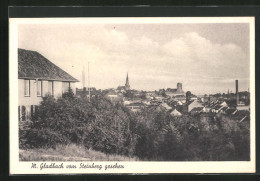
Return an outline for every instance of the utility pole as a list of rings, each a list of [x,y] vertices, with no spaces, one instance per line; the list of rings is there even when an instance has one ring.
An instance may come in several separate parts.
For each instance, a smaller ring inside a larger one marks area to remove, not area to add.
[[[88,63],[88,82],[89,96],[89,103],[90,101],[90,82],[89,69],[89,61]]]
[[[82,78],[82,89],[84,89],[85,85],[85,66],[83,65]]]

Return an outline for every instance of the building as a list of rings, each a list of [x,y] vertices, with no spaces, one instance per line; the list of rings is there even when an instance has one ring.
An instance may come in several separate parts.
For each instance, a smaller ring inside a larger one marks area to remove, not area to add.
[[[177,83],[177,89],[167,88],[165,92],[168,97],[172,98],[176,101],[180,101],[184,103],[186,102],[186,94],[182,89],[182,83]]]
[[[75,87],[74,83],[79,81],[73,77],[40,54],[35,51],[26,50],[22,49],[18,49],[18,101],[19,105],[18,110],[19,120],[28,120],[34,114],[35,110],[35,106],[39,105],[42,100],[42,96],[50,95],[56,98],[60,96],[64,93],[71,89],[75,94]]]
[[[124,106],[126,107],[132,111],[133,112],[138,112],[142,110],[140,109],[142,109],[146,106],[142,103],[131,103],[127,105]]]
[[[196,114],[205,112],[205,108],[203,107],[195,107],[190,111],[188,111],[192,114],[190,115],[195,115]]]
[[[132,89],[130,89],[129,77],[128,79],[128,74],[127,72],[126,83],[125,81],[125,86],[118,86],[116,90],[118,92],[122,92],[122,93],[127,91]]]
[[[171,110],[173,108],[166,103],[163,103],[159,105],[161,108],[167,111]]]
[[[189,113],[192,109],[197,108],[204,108],[204,106],[200,103],[198,101],[195,101],[191,102],[188,106],[188,111]]]
[[[175,109],[170,113],[171,116],[178,117],[183,115],[178,111]]]
[[[130,90],[130,85],[128,76],[128,72],[127,74],[125,86],[126,91]]]
[[[111,103],[115,104],[118,103],[123,103],[123,98],[119,95],[113,90],[109,90],[107,94],[106,92],[105,98],[111,101]]]
[[[183,103],[186,103],[186,96],[184,95],[177,95],[172,99],[175,101],[179,102],[179,101]]]

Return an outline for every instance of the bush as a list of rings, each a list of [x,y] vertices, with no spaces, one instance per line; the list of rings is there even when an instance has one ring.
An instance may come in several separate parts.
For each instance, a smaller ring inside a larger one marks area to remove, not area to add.
[[[50,96],[44,97],[35,114],[32,118],[33,121],[20,126],[19,137],[20,148],[54,148],[58,145],[68,145],[73,144],[82,146],[86,149],[91,149],[109,154],[119,154],[129,156],[136,156],[142,160],[167,161],[199,161],[249,160],[250,146],[249,132],[250,124],[244,121],[240,123],[232,118],[224,115],[204,114],[192,116],[185,114],[181,117],[173,117],[166,111],[155,111],[156,108],[142,109],[142,111],[134,114],[128,111],[128,109],[119,104],[114,105],[103,97],[101,95],[89,101],[75,97],[72,92],[68,92],[61,97],[56,99]]]
[[[64,145],[73,143],[76,144],[83,145],[87,148],[90,148],[107,153],[121,153],[127,155],[132,155],[135,145],[135,139],[129,128],[131,120],[129,117],[130,114],[122,106],[118,105],[113,106],[110,102],[103,98],[92,99],[92,102],[77,98],[69,92],[56,100],[50,96],[44,97],[43,100],[39,106],[26,133],[19,136],[26,141],[19,143],[27,146],[29,148],[45,148],[54,147],[58,144],[64,144]]]

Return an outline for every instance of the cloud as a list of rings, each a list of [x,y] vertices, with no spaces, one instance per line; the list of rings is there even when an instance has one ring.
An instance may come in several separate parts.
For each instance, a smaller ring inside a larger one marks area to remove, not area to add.
[[[20,28],[19,33],[19,47],[39,51],[39,52],[72,75],[81,80],[81,73],[83,66],[87,67],[87,62],[90,62],[91,70],[91,79],[92,85],[101,88],[115,87],[124,84],[126,72],[129,72],[131,86],[136,89],[154,90],[159,88],[176,87],[176,82],[183,82],[187,89],[202,90],[213,90],[212,86],[216,85],[220,87],[226,85],[229,81],[237,79],[249,79],[249,58],[244,52],[242,48],[232,42],[224,44],[215,43],[196,32],[187,32],[177,37],[173,37],[167,41],[163,42],[156,41],[153,37],[149,37],[144,34],[140,36],[132,36],[118,29],[108,28],[101,25],[78,25],[80,26],[57,25],[50,27],[46,25],[39,25],[29,26],[27,25]],[[200,84],[204,84],[202,89]]]

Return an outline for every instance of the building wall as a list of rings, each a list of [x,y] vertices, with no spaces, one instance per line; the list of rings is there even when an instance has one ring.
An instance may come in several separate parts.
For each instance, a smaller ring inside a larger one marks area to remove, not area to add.
[[[185,93],[171,92],[166,92],[166,95],[172,97],[173,98],[178,95],[182,95],[186,97],[186,94]]]
[[[53,88],[54,86],[53,90],[54,88],[54,97],[56,98],[62,96],[62,82],[58,81],[54,81],[53,84],[54,82]]]
[[[47,93],[48,95],[48,81],[43,81],[42,84],[42,91],[44,97]]]
[[[18,104],[19,116],[19,120],[21,120],[22,116],[25,117],[26,120],[30,119],[31,113],[35,111],[35,105],[39,105],[42,100],[42,97],[43,95],[44,97],[48,92],[48,85],[49,87],[48,81],[42,81],[42,96],[39,96],[37,96],[37,84],[36,80],[30,80],[30,94],[29,96],[25,96],[25,87],[24,79],[18,79]],[[54,97],[56,98],[62,95],[62,82],[58,81],[53,81],[53,89]],[[76,92],[75,87],[75,83],[73,82],[69,84],[71,88],[74,93]]]
[[[26,97],[24,94],[24,79],[18,79],[18,104],[21,105],[27,106],[30,105],[37,105],[42,101],[42,97],[38,97],[37,94],[37,85],[36,80],[30,80],[30,96]]]

